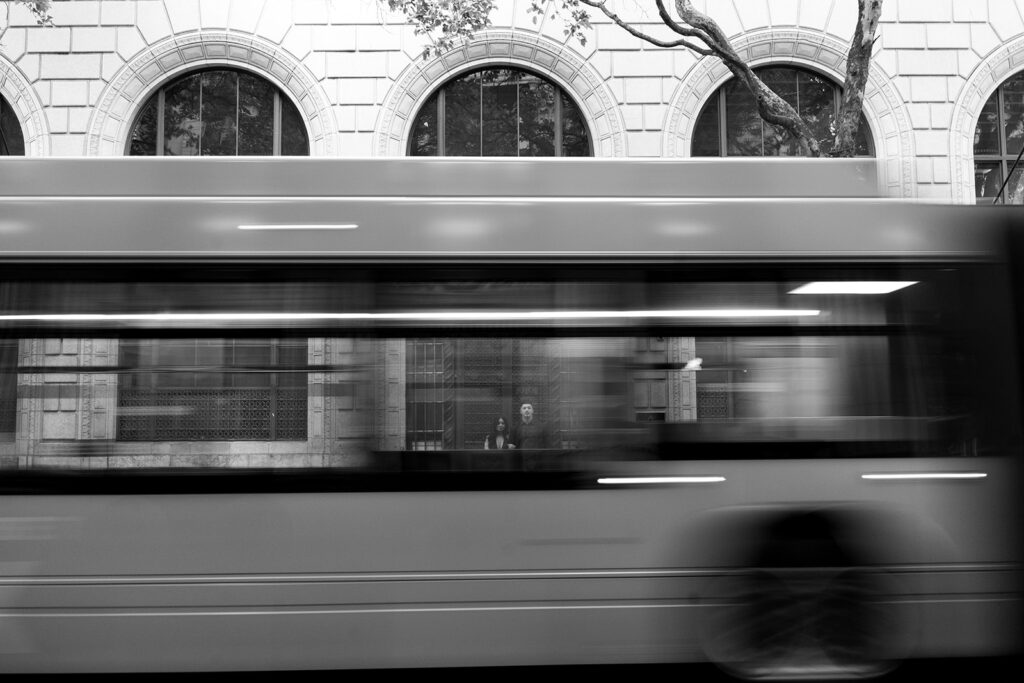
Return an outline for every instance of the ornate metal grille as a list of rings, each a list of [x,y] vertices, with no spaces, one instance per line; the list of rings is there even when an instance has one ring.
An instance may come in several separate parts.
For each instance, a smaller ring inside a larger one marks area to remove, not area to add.
[[[406,413],[407,417],[406,448],[410,450],[438,450],[451,447],[451,437],[446,438],[446,422],[451,423],[450,419],[446,420],[446,410],[450,410],[447,387],[446,376],[452,377],[450,344],[438,339],[414,339],[406,341]],[[449,368],[446,374],[446,358]]]
[[[431,450],[461,448],[482,448],[484,438],[500,414],[513,426],[518,420],[519,405],[523,400],[532,402],[539,419],[547,423],[552,433],[558,433],[560,425],[559,382],[563,381],[561,364],[551,356],[547,343],[541,340],[475,339],[419,339],[406,341],[406,447],[411,450]]]
[[[307,436],[307,374],[300,370],[284,371],[289,367],[306,366],[306,340],[243,342],[229,340],[162,340],[155,342],[121,342],[122,365],[137,368],[120,376],[118,391],[117,439],[127,441],[291,440],[305,440]],[[195,363],[212,354],[220,359],[216,364],[206,365]],[[189,352],[194,349],[193,364],[188,363]]]
[[[17,408],[17,342],[12,343],[0,343],[0,441],[7,440],[13,440],[16,428]]]
[[[732,417],[732,412],[729,388],[729,383],[697,383],[697,410],[698,420],[709,419],[722,419]]]

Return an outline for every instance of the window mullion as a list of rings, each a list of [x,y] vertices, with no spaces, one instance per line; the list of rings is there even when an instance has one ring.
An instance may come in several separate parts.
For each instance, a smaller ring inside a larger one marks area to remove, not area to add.
[[[235,113],[235,136],[236,140],[235,147],[235,156],[239,156],[240,134],[239,116],[240,106],[240,88],[241,74],[236,74]]]
[[[274,92],[273,119],[272,148],[272,155],[279,156],[282,154],[282,141],[283,117],[281,96],[280,92]]]
[[[445,126],[445,108],[446,110],[445,98],[446,88],[442,88],[439,92],[437,102],[437,123],[438,139],[436,153],[437,156],[446,156]]]
[[[563,96],[561,91],[555,87],[554,108],[554,122],[555,127],[554,136],[554,156],[563,156],[562,143],[563,124],[562,117],[562,100]]]
[[[719,136],[720,156],[724,157],[728,156],[728,133],[727,126],[726,97],[725,88],[721,87],[718,92],[719,104],[718,112],[719,116]]]
[[[165,89],[161,88],[158,92],[157,97],[157,119],[156,142],[156,156],[163,156],[165,143],[164,139],[165,119],[164,113],[165,103]]]
[[[199,130],[198,139],[197,156],[202,156],[203,128],[203,83],[204,79],[202,75],[200,75],[199,82],[200,87],[199,100]]]
[[[1000,186],[1004,183],[1008,183],[1008,178],[1009,166],[1008,162],[1009,152],[1008,142],[1005,133],[1005,94],[1002,84],[997,89],[997,122],[999,145],[999,163],[1001,174]],[[1005,194],[1000,197],[1000,203],[1006,203],[1006,199]]]

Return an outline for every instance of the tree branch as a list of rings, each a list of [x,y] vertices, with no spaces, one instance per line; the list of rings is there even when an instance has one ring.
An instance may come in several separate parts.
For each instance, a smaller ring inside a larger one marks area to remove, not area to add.
[[[656,0],[656,4],[658,8],[660,17],[665,25],[675,32],[681,35],[698,38],[706,44],[710,46],[712,42],[705,32],[695,28],[689,28],[680,24],[670,15],[665,7],[663,0]]]
[[[620,27],[632,35],[644,41],[659,47],[684,47],[704,56],[714,56],[713,52],[706,48],[702,48],[684,39],[680,39],[673,41],[664,41],[644,33],[638,30],[620,18],[615,12],[608,8],[604,0],[579,0],[580,3],[599,10]]]
[[[793,136],[805,151],[813,156],[820,156],[820,147],[809,127],[792,106],[765,84],[739,55],[732,46],[724,32],[713,19],[695,9],[689,0],[675,0],[675,9],[681,20],[685,23],[708,34],[706,41],[713,53],[720,58],[738,80],[743,84],[756,100],[760,117],[767,122],[781,127]]]

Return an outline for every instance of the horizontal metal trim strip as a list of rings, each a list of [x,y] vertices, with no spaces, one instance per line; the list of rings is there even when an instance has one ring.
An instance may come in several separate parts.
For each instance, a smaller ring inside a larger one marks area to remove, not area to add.
[[[547,579],[670,578],[694,578],[724,576],[742,576],[755,570],[745,567],[733,568],[700,568],[572,570],[472,571],[354,573],[322,574],[248,574],[111,576],[0,577],[0,586],[21,585],[139,585],[208,583],[213,584],[312,583],[337,582],[432,581],[468,580]],[[949,573],[972,572],[1019,572],[1023,567],[1013,563],[959,563],[947,564],[892,565],[863,567],[858,568],[873,573]],[[802,573],[817,571],[836,571],[837,567],[800,567],[793,570]]]

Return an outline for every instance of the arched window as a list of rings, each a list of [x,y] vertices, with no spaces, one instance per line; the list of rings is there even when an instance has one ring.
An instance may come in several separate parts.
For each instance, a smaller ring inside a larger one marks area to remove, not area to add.
[[[732,79],[717,91],[705,104],[698,118],[693,135],[691,156],[798,156],[801,152],[793,137],[781,128],[763,121],[758,114],[756,100],[738,80]],[[755,73],[771,88],[793,106],[812,130],[824,154],[830,150],[834,139],[833,127],[840,109],[841,89],[828,79],[818,74],[802,69],[772,66],[754,69]],[[862,114],[856,144],[856,155],[872,155],[866,122]]]
[[[191,73],[160,88],[143,106],[134,123],[129,141],[128,154],[144,156],[221,156],[272,155],[300,156],[309,154],[308,138],[304,124],[295,106],[278,88],[259,76],[243,71],[227,69],[216,69]]]
[[[1005,81],[990,97],[982,109],[975,131],[974,144],[976,199],[979,203],[991,203],[998,194],[1024,143],[1024,71]],[[999,203],[1024,204],[1024,162],[1013,170],[1000,198]]]
[[[21,156],[25,154],[24,140],[18,116],[4,98],[0,96],[0,155],[14,155]]]
[[[408,151],[410,156],[588,156],[592,153],[588,131],[579,109],[570,97],[557,85],[533,73],[518,69],[502,67],[483,69],[464,74],[448,82],[428,99],[414,120]]]

